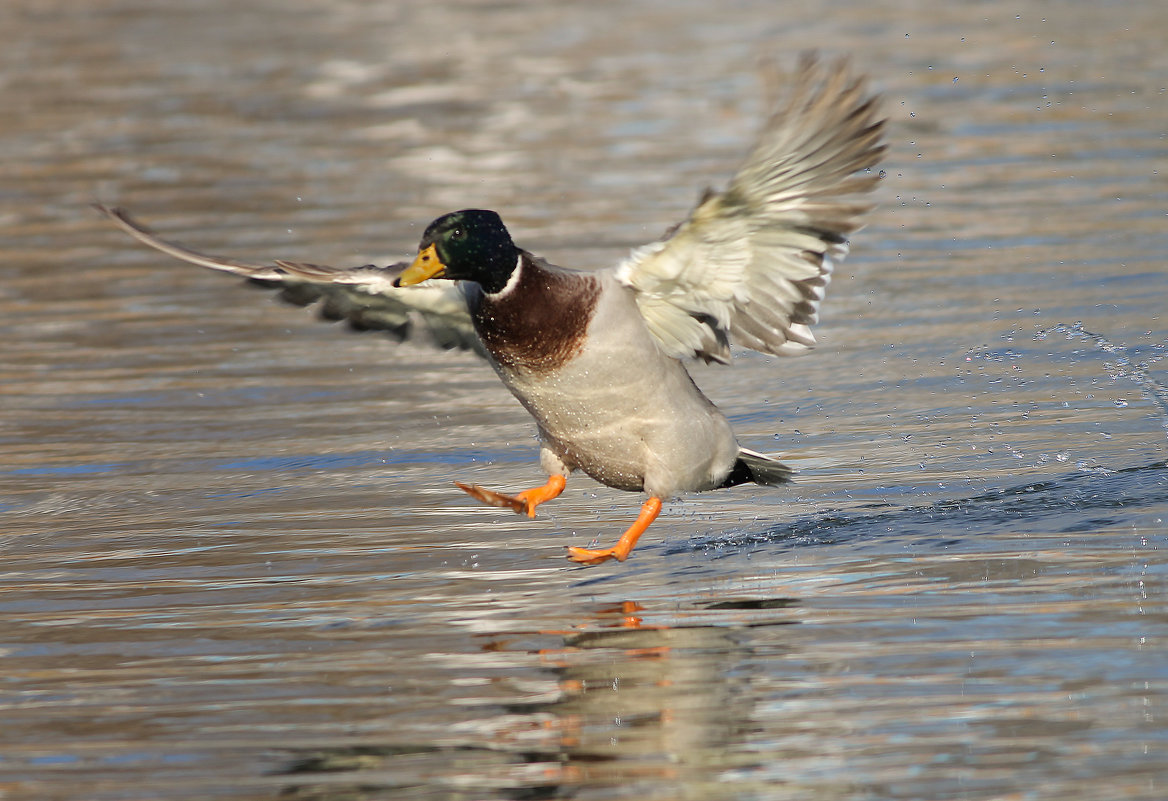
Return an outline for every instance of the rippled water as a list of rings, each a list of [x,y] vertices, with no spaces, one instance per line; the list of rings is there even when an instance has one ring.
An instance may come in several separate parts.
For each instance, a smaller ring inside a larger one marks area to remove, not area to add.
[[[18,0],[1,8],[0,227],[0,521],[0,799],[253,798],[352,799],[1162,799],[1168,791],[1168,270],[1167,20],[1160,3],[814,4],[329,2],[65,3]],[[702,187],[724,179],[749,141],[770,90],[757,67],[811,46],[848,53],[885,93],[892,146],[878,211],[831,288],[815,355],[788,362],[745,353],[731,369],[696,371],[749,447],[779,453],[802,473],[793,488],[742,488],[672,501],[628,563],[581,569],[563,561],[563,545],[610,539],[634,516],[639,499],[578,478],[535,522],[477,505],[451,487],[455,477],[513,491],[540,481],[532,423],[475,356],[352,334],[222,276],[175,264],[128,241],[86,207],[94,199],[125,204],[158,229],[211,252],[344,263],[405,257],[431,217],[467,205],[500,209],[522,244],[569,266],[607,265],[683,216]]]

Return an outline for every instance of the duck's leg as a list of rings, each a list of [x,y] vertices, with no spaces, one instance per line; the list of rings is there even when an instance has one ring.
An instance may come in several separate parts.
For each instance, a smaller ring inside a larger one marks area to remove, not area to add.
[[[518,513],[534,518],[536,506],[560,496],[566,485],[566,476],[552,473],[544,486],[523,491],[513,496],[496,492],[477,485],[470,485],[455,481],[456,486],[479,501],[496,507],[509,508]]]
[[[582,564],[591,565],[599,564],[610,559],[624,561],[635,546],[639,538],[660,513],[662,505],[661,498],[651,496],[643,505],[637,519],[622,535],[614,546],[602,549],[592,549],[577,547],[569,547],[568,559]]]

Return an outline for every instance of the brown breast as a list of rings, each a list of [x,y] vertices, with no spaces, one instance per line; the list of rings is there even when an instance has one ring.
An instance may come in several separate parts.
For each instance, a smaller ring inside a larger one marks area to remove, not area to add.
[[[509,369],[541,373],[553,371],[572,359],[581,350],[600,290],[599,280],[590,275],[559,270],[522,251],[519,280],[511,289],[497,296],[480,293],[470,304],[475,328],[486,348],[499,365]]]

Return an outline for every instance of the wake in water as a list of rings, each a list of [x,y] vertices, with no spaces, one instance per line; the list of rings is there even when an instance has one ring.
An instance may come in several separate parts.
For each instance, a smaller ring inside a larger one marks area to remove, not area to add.
[[[1163,516],[1168,507],[1168,462],[1160,462],[1112,471],[1076,473],[994,489],[971,496],[897,508],[872,504],[868,509],[826,510],[816,515],[755,528],[708,535],[668,547],[668,553],[702,551],[714,558],[734,556],[745,546],[778,547],[785,550],[817,546],[844,545],[855,548],[865,542],[878,543],[891,535],[938,547],[976,549],[978,536],[1009,532],[1011,536],[1036,538],[1080,533],[1137,529],[1154,526],[1163,541]]]
[[[826,509],[801,519],[779,521],[700,537],[674,549],[706,551],[714,558],[733,555],[744,546],[793,548],[881,541],[893,534],[922,543],[975,549],[978,536],[1007,531],[1013,536],[1041,537],[1153,527],[1161,530],[1168,504],[1168,464],[1161,456],[1150,463],[1120,467],[1104,466],[1091,459],[1072,460],[1073,446],[1048,457],[1044,452],[1030,468],[1045,473],[1064,461],[1073,464],[1077,472],[1006,484],[974,495],[901,506],[905,494],[890,493],[891,501],[848,509]],[[1124,379],[1137,385],[1150,402],[1152,414],[1168,432],[1168,392],[1163,368],[1168,367],[1168,342],[1137,347],[1114,342],[1077,324],[1062,323],[1036,332],[1034,341],[1044,341],[1062,334],[1067,340],[1085,342],[1090,346],[1073,352],[1075,362],[1102,354],[1105,374],[1114,382]],[[1022,350],[979,348],[967,352],[966,361],[982,360],[1017,365],[1029,357]],[[1005,476],[995,469],[984,477],[998,484]],[[1021,460],[1022,450],[1006,444],[1005,449]],[[1061,440],[1051,438],[1036,440],[1040,448]],[[1155,437],[1143,434],[1143,445],[1154,443]],[[1116,407],[1127,407],[1127,401],[1116,400]],[[1019,386],[1031,379],[1020,376]]]

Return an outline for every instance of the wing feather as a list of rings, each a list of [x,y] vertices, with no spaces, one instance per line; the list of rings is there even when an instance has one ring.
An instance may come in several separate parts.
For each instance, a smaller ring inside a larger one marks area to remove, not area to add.
[[[272,264],[255,263],[202,253],[161,237],[121,209],[95,204],[96,208],[132,237],[161,252],[188,263],[241,276],[266,287],[280,290],[281,299],[302,307],[318,302],[321,316],[328,320],[346,320],[354,329],[384,331],[398,340],[423,338],[442,348],[472,349],[481,352],[460,287],[450,281],[433,286],[398,288],[392,284],[406,265],[401,263],[383,267],[373,265],[345,268],[276,259]]]
[[[883,120],[878,118],[878,98],[868,93],[863,79],[854,77],[843,59],[826,65],[810,55],[803,58],[783,104],[769,119],[757,142],[724,191],[706,195],[689,217],[664,239],[637,250],[617,268],[617,278],[634,290],[640,311],[665,352],[675,357],[728,362],[730,341],[763,352],[786,355],[803,352],[816,343],[809,326],[815,323],[833,267],[848,253],[848,237],[858,229],[871,204],[862,198],[879,180],[871,171],[883,156]]]

